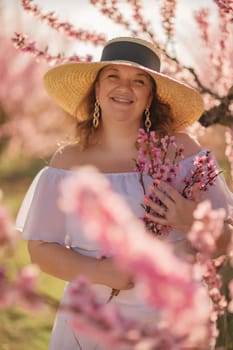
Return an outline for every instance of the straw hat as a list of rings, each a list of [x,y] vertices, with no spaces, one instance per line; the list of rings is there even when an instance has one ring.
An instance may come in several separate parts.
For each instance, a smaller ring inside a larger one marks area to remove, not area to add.
[[[87,106],[81,103],[88,93],[100,69],[110,64],[118,64],[136,67],[141,69],[146,72],[155,80],[157,88],[157,95],[161,101],[169,104],[172,110],[174,121],[174,129],[178,131],[183,129],[199,119],[204,110],[204,106],[202,96],[194,89],[164,74],[160,73],[160,59],[159,54],[155,47],[149,42],[141,39],[128,37],[120,37],[112,40],[108,41],[103,50],[101,60],[97,62],[77,62],[65,64],[53,68],[47,72],[44,78],[45,87],[48,93],[65,111],[78,118],[78,120],[83,120],[87,118]]]

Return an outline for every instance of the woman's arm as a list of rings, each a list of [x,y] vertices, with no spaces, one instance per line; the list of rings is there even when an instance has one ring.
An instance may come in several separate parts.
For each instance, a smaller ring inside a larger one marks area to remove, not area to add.
[[[32,262],[38,265],[42,271],[66,281],[71,281],[81,275],[86,277],[93,283],[106,285],[111,288],[124,290],[132,288],[133,286],[132,282],[128,274],[119,270],[111,258],[101,259],[97,259],[79,254],[71,249],[56,243],[52,243],[36,240],[29,240],[28,247]]]

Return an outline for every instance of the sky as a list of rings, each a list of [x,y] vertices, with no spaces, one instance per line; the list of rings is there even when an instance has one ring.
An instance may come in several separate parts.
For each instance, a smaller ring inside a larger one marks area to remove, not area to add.
[[[99,33],[104,33],[109,40],[115,36],[128,35],[129,33],[119,25],[113,24],[111,20],[100,14],[98,10],[87,0],[34,0],[34,4],[38,5],[44,12],[51,11],[55,11],[60,20],[72,23],[77,29],[81,28]],[[177,41],[180,45],[178,49],[181,53],[186,64],[195,60],[196,55],[198,55],[198,51],[193,43],[190,46],[190,39],[195,32],[196,28],[193,18],[193,12],[201,7],[213,7],[213,0],[178,0],[176,23],[176,35]],[[43,25],[30,14],[23,11],[20,0],[0,0],[7,15],[6,28],[9,33],[20,30],[27,34],[36,40],[41,37],[47,38],[47,26]],[[149,20],[152,24],[153,30],[156,34],[158,38],[162,38],[163,34],[161,28],[159,9],[159,5],[161,4],[162,0],[143,0],[144,10],[143,8],[145,18]],[[90,53],[94,56],[94,59],[98,60],[100,56],[102,48],[100,47],[95,48],[90,44],[77,43],[73,42],[68,44],[69,55],[77,52],[80,56]],[[50,49],[55,53],[60,45],[64,46],[64,40],[61,36],[51,32],[49,36],[50,39],[49,44]],[[119,0],[123,12],[126,17],[130,17],[130,8],[126,0]]]

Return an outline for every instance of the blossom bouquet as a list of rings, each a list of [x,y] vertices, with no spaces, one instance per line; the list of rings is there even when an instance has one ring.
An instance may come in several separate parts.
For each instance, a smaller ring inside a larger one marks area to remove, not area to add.
[[[166,182],[176,188],[176,180],[179,170],[180,162],[184,157],[183,152],[184,150],[183,145],[177,145],[175,137],[167,135],[161,138],[157,137],[154,131],[147,133],[144,129],[140,129],[137,141],[139,148],[137,159],[135,161],[135,171],[139,173],[139,180],[143,189],[144,195],[166,209],[163,203],[156,196],[154,192],[147,193],[148,189],[145,187],[144,180],[145,175],[150,176],[152,180],[152,189],[154,186],[159,187],[159,181]],[[193,165],[190,171],[183,180],[184,186],[181,193],[184,197],[193,200],[193,188],[195,183],[200,191],[207,191],[208,187],[214,185],[216,178],[222,171],[218,170],[209,150],[195,157],[192,160]],[[143,219],[145,223],[147,230],[157,235],[167,235],[170,231],[172,227],[152,222],[145,214]],[[156,216],[160,215],[156,213],[149,206],[142,204],[146,214],[149,213]]]

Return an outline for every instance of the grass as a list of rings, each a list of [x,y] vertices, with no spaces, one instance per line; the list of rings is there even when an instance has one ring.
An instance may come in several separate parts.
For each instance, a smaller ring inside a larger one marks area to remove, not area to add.
[[[55,316],[55,310],[49,309],[40,314],[30,314],[17,307],[12,307],[0,312],[0,350],[46,350],[48,346],[48,342]],[[31,161],[22,158],[11,162],[4,161],[0,159],[0,185],[4,194],[3,201],[4,205],[8,207],[14,218],[18,210],[23,197],[34,176],[42,167],[46,165],[46,160],[35,160]],[[39,290],[58,302],[63,292],[64,282],[41,272]],[[219,320],[219,326],[221,333],[219,338],[218,345],[228,344],[221,349],[229,350],[233,350],[233,319],[232,315],[227,313]],[[12,276],[21,267],[27,265],[30,261],[26,242],[22,240],[18,246],[13,256],[9,257],[6,262]],[[232,268],[228,268],[223,271],[223,275],[225,283],[233,277]]]
[[[39,315],[31,316],[21,310],[14,307],[4,311],[0,315],[0,325],[1,323],[0,336],[1,342],[0,346],[0,350],[43,350],[47,349],[47,345],[49,340],[49,335],[51,331],[51,326],[53,322],[54,317],[51,311],[43,312],[43,315],[37,316]]]

